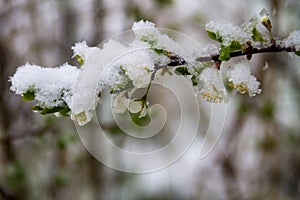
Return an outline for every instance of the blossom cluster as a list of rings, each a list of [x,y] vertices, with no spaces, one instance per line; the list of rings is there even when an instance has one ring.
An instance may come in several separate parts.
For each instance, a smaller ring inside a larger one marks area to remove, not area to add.
[[[139,117],[143,117],[146,115],[147,111],[147,104],[144,103],[143,100],[137,99],[136,98],[134,99],[127,98],[124,94],[119,94],[115,96],[114,101],[113,108],[116,113],[123,113],[127,110],[128,110],[132,113],[140,113]]]
[[[239,62],[232,67],[234,68],[228,71],[229,82],[229,86],[230,86],[235,89],[242,94],[248,93],[250,97],[254,96],[261,93],[261,89],[259,89],[260,84],[257,80],[255,76],[251,75],[250,70],[250,62],[246,60],[242,60],[244,61]]]
[[[268,37],[261,34],[258,29],[259,17],[254,17],[240,26],[229,24],[223,24],[211,21],[206,26],[207,32],[211,38],[220,42],[220,46],[207,45],[207,52],[189,49],[174,40],[166,34],[162,33],[152,22],[146,21],[135,22],[132,27],[133,39],[125,44],[112,39],[107,41],[100,47],[90,47],[84,42],[76,43],[72,48],[75,57],[81,66],[77,67],[66,64],[56,68],[47,68],[30,64],[26,64],[18,68],[15,74],[10,78],[12,91],[22,96],[24,100],[35,100],[37,105],[32,108],[44,114],[52,113],[69,116],[80,125],[88,123],[93,117],[93,113],[101,99],[101,93],[103,89],[108,89],[114,96],[113,110],[117,113],[122,113],[127,110],[132,113],[140,113],[140,117],[144,117],[147,113],[148,102],[146,98],[148,90],[142,98],[129,98],[129,93],[135,88],[148,88],[157,77],[157,70],[167,70],[172,74],[182,75],[188,77],[197,94],[209,102],[222,103],[227,101],[228,97],[226,84],[242,94],[248,93],[250,97],[261,93],[260,84],[251,73],[249,61],[245,59],[229,67],[223,67],[223,62],[229,59],[232,51],[245,51],[245,45],[259,46],[270,45]],[[299,30],[291,34],[283,43],[299,50]],[[216,66],[213,60],[199,61],[199,57],[210,55],[212,56],[219,52],[219,60],[222,65]],[[265,27],[269,23],[268,18],[264,15],[263,22]]]

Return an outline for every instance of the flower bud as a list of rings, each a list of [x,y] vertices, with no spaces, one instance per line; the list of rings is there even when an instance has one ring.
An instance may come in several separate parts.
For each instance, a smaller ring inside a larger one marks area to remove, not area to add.
[[[267,10],[265,9],[263,9],[260,13],[261,18],[260,21],[270,32],[272,28],[272,26],[271,19],[269,14]]]

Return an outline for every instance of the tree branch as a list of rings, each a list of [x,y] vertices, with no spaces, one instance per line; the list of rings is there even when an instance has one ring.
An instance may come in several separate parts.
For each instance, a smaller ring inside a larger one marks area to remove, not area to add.
[[[238,51],[231,52],[230,54],[230,58],[243,56],[247,56],[247,59],[250,60],[253,54],[268,53],[292,52],[296,52],[296,51],[295,47],[284,47],[280,45],[276,44],[275,39],[269,47],[261,48],[253,48],[250,44],[247,49]],[[154,70],[151,77],[151,80],[153,80],[157,71],[160,69],[166,69],[169,67],[174,67],[186,64],[186,61],[182,57],[171,52],[168,52],[167,56],[170,58],[170,62],[166,65],[160,66],[162,65],[155,65]],[[196,61],[203,62],[214,62],[217,68],[219,69],[221,64],[222,60],[219,59],[220,54],[218,53],[219,54],[215,54],[208,56],[200,57],[196,58]]]
[[[279,45],[275,44],[265,48],[259,48],[261,49],[250,47],[243,51],[242,50],[229,53],[231,58],[234,57],[245,56],[262,53],[268,53],[273,52],[271,53],[282,52],[296,52],[296,49],[293,47],[283,47]],[[215,55],[211,55],[211,57],[200,57],[195,60],[202,62],[211,61],[211,60],[215,62],[222,62],[219,58],[220,54],[213,54]]]
[[[296,52],[296,49],[293,47],[284,47],[274,43],[270,46],[265,48],[254,48],[250,46],[246,50],[242,50],[233,52],[230,53],[230,58],[242,56],[247,56],[247,58],[251,59],[251,56],[254,54],[266,53],[289,52]],[[195,60],[201,62],[207,62],[212,61],[216,63],[219,65],[221,64],[222,60],[219,59],[220,54],[214,54],[210,56],[199,57]],[[171,58],[171,62],[167,65],[171,67],[176,66],[178,66],[183,64],[186,62],[179,56],[173,56],[169,58]]]

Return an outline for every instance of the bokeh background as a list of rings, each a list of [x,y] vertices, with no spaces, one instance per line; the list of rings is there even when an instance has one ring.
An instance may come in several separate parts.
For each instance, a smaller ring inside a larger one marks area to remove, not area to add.
[[[253,71],[262,83],[263,94],[253,98],[241,95],[233,95],[229,104],[224,128],[220,139],[211,153],[204,159],[198,161],[197,154],[199,150],[195,145],[180,159],[172,165],[154,173],[140,174],[131,174],[119,172],[105,166],[92,157],[86,150],[80,141],[73,122],[67,118],[57,118],[53,116],[43,116],[34,113],[29,109],[33,104],[29,102],[22,102],[21,98],[9,90],[10,84],[8,80],[14,73],[17,67],[27,62],[50,67],[58,66],[66,62],[77,65],[72,56],[71,46],[76,42],[85,40],[90,45],[97,45],[107,38],[130,28],[134,21],[145,19],[155,22],[158,27],[168,28],[185,33],[204,45],[211,43],[204,30],[205,24],[210,20],[240,23],[265,8],[272,14],[274,36],[287,37],[289,32],[300,28],[300,0],[247,0],[243,1],[201,0],[54,0],[0,0],[0,155],[0,199],[129,199],[133,200],[150,199],[210,199],[214,200],[237,199],[272,199],[277,200],[300,199],[300,63],[300,59],[283,53],[258,55],[253,56]],[[116,135],[119,130],[111,129],[112,133]]]

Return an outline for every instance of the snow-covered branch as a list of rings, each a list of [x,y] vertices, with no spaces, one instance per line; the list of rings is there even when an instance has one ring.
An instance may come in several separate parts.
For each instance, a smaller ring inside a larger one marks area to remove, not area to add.
[[[247,48],[246,50],[242,50],[238,51],[230,52],[230,58],[238,57],[242,56],[246,56],[251,59],[251,58],[253,54],[268,53],[284,53],[289,52],[296,53],[297,51],[298,50],[294,47],[296,46],[283,46],[282,43],[283,45],[282,41],[278,41],[278,45],[277,43],[271,45],[271,46],[263,48]],[[215,62],[221,62],[220,58],[219,60],[220,54],[218,53],[210,56],[202,57],[197,58],[197,61],[204,62],[212,60]]]
[[[153,23],[146,21],[141,21],[134,23],[132,28],[134,39],[128,43],[124,44],[114,40],[110,40],[104,43],[102,47],[90,47],[84,42],[76,43],[72,48],[75,57],[81,65],[79,68],[65,64],[56,68],[47,68],[26,64],[18,68],[16,72],[10,79],[12,85],[10,89],[27,101],[36,100],[36,105],[32,109],[43,114],[55,113],[57,115],[70,116],[82,126],[91,120],[92,114],[100,100],[102,89],[108,89],[114,96],[113,109],[120,114],[128,109],[132,113],[137,113],[142,117],[146,116],[148,107],[147,94],[152,82],[158,79],[163,82],[164,72],[185,76],[189,79],[197,94],[208,101],[218,103],[227,102],[227,85],[242,94],[248,93],[249,97],[261,93],[260,84],[250,71],[252,54],[271,52],[292,52],[300,56],[300,31],[293,31],[288,38],[282,40],[273,37],[271,20],[268,14],[263,12],[261,16],[255,16],[240,25],[226,24],[211,21],[206,26],[206,30],[210,38],[217,41],[219,45],[208,45],[196,50],[187,48],[160,31]],[[135,88],[147,88],[146,94],[140,98],[131,99],[129,93]],[[221,63],[238,56],[246,56],[245,59],[229,67],[222,67]],[[261,29],[266,29],[270,34],[263,34]]]

